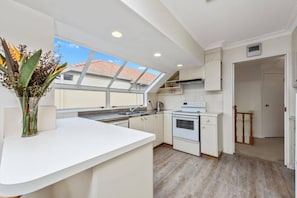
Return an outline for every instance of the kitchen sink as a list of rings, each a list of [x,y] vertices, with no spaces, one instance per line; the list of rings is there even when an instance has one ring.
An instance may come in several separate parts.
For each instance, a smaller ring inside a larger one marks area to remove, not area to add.
[[[119,115],[123,115],[138,116],[149,115],[152,113],[148,111],[137,111],[133,112],[127,111],[129,112],[120,112]]]
[[[120,112],[119,115],[131,115],[135,112]]]

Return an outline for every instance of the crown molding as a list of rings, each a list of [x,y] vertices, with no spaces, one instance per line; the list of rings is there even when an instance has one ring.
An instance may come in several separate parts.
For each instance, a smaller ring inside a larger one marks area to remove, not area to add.
[[[269,40],[277,38],[286,36],[291,35],[292,32],[289,30],[281,30],[279,31],[270,33],[255,37],[240,41],[227,44],[222,48],[225,50],[240,47],[245,46],[249,44],[258,42],[262,42],[266,40]]]
[[[216,48],[222,48],[225,42],[226,41],[223,40],[209,44],[207,47],[204,48],[205,51],[210,50]]]

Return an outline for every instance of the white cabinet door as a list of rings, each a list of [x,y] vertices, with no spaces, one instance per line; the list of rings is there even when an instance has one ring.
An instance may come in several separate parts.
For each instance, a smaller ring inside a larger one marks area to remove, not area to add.
[[[202,153],[213,156],[218,157],[218,143],[217,130],[216,125],[201,125],[201,153]]]
[[[221,89],[221,61],[219,60],[213,60],[215,61],[207,62],[205,64],[205,90],[210,91],[222,90]]]
[[[163,143],[163,115],[161,114],[156,114],[154,115],[150,115],[137,117],[133,117],[129,119],[129,128],[135,129],[147,132],[152,133],[156,135],[156,139],[153,144],[155,146],[159,145]]]
[[[202,67],[195,67],[197,68],[184,69],[179,71],[179,80],[188,80],[200,78],[204,79],[204,68]]]
[[[145,120],[141,119],[141,117],[131,117],[133,118],[129,118],[129,128],[135,129],[138,130],[144,131],[144,121]]]
[[[200,117],[201,121],[200,135],[201,145],[201,153],[212,156],[216,157],[220,157],[219,156],[222,150],[221,145],[222,145],[221,140],[222,142],[221,135],[221,129],[218,128],[221,127],[221,115],[215,116],[206,116],[204,115]]]
[[[164,121],[164,143],[172,145],[172,113],[164,113],[164,119],[163,117]]]
[[[163,129],[164,128],[163,125],[163,114],[158,114],[154,115],[151,115],[152,118],[152,122],[150,123],[148,123],[154,127],[154,132],[156,136],[155,145],[153,146],[156,146],[162,144],[164,140]]]

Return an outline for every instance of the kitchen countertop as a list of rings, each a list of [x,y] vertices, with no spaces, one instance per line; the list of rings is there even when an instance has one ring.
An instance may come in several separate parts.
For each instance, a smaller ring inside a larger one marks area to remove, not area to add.
[[[81,116],[81,117],[93,120],[107,122],[111,121],[122,120],[129,119],[131,117],[137,116],[141,116],[141,115],[137,113],[130,115],[122,115],[119,113],[107,113],[105,114],[94,114]],[[154,111],[148,111],[143,115],[149,115],[157,113]]]
[[[105,121],[118,120],[122,120],[127,119],[131,116],[127,115],[121,115],[117,113],[114,113],[110,114],[101,114],[87,115],[82,117],[85,118],[97,121]]]
[[[7,137],[4,139],[0,170],[0,196],[14,196],[26,194],[40,189],[55,183],[120,155],[154,141],[155,136],[152,134],[99,122],[81,118],[69,118],[57,120],[57,128],[53,130],[41,132],[36,136],[24,138],[15,136]]]
[[[179,111],[177,110],[170,109],[172,110],[168,109],[169,110],[163,110],[158,113],[171,113],[175,111]]]

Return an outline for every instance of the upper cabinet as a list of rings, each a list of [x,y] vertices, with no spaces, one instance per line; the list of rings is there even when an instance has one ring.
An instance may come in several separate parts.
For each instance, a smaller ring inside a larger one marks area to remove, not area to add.
[[[187,80],[200,79],[204,79],[204,67],[196,67],[198,68],[184,69],[180,70],[179,72],[179,76],[180,80]]]
[[[205,83],[204,87],[206,91],[220,91],[222,86],[222,68],[221,64],[222,58],[222,50],[221,48],[217,48],[215,49],[214,49],[206,51],[205,56],[205,64],[204,68],[205,72]]]
[[[183,92],[182,86],[189,84],[195,84],[200,83],[198,84],[204,83],[204,89],[207,91],[220,91],[222,82],[222,70],[221,66],[222,56],[222,48],[214,48],[216,49],[209,50],[205,52],[205,65],[200,67],[182,69],[178,71],[165,82],[158,90],[158,94],[182,94]],[[203,88],[200,85],[199,88]]]

